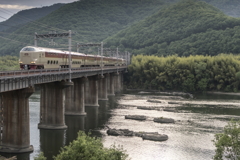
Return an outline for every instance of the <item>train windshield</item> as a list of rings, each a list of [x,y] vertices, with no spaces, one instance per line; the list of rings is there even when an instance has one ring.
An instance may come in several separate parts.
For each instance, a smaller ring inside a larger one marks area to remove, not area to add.
[[[30,47],[26,47],[21,50],[22,51],[36,51],[35,48]]]

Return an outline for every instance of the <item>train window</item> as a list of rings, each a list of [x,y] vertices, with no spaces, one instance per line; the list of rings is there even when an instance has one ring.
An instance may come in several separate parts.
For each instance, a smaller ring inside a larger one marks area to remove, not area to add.
[[[52,60],[51,63],[52,65]]]
[[[36,51],[35,48],[27,47],[26,47],[21,50],[22,51]]]
[[[53,64],[55,64],[55,61],[53,61]]]
[[[48,61],[48,65],[50,63],[49,59]]]
[[[56,61],[56,64],[58,64],[58,61]]]

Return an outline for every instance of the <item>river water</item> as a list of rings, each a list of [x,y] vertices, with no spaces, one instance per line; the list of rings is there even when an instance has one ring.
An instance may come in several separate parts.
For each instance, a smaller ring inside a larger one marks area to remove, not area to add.
[[[31,160],[42,151],[48,160],[51,160],[54,155],[58,154],[61,147],[68,144],[77,137],[77,132],[83,129],[86,133],[90,131],[96,136],[101,137],[105,147],[109,147],[114,144],[123,148],[132,160],[192,160],[196,159],[201,160],[210,160],[214,155],[215,148],[212,141],[216,133],[222,132],[224,126],[232,119],[240,120],[240,96],[233,95],[211,94],[207,94],[185,95],[180,93],[146,92],[132,92],[128,91],[113,97],[109,97],[109,101],[99,101],[99,107],[89,107],[85,109],[87,113],[87,117],[69,116],[64,117],[68,128],[67,130],[38,130],[40,103],[40,93],[33,94],[30,98],[30,144],[34,146],[34,152],[30,154],[20,154],[16,156],[20,160]],[[107,128],[128,129],[137,132],[137,131],[156,132],[168,135],[169,139],[163,142],[156,142],[147,140],[143,140],[139,137],[112,136],[108,136],[106,132]],[[165,124],[155,123],[152,119],[159,117],[173,118],[176,122],[172,124]],[[144,115],[148,118],[144,121],[125,119],[125,115]],[[137,109],[138,106],[149,107],[154,107],[154,110],[149,110]],[[8,157],[13,155],[2,154]],[[155,100],[150,102],[147,100]]]

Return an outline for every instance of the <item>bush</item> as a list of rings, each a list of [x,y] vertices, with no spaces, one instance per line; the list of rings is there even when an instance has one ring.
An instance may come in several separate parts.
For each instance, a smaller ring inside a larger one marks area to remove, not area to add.
[[[34,160],[47,160],[46,156],[45,158],[43,152],[42,152],[36,157],[34,157]]]
[[[114,146],[108,149],[109,148],[104,148],[99,138],[94,138],[87,135],[83,132],[79,131],[77,139],[75,140],[67,146],[63,147],[59,155],[53,158],[56,160],[72,160],[76,159],[87,160],[125,160],[128,156],[122,148],[118,148]]]
[[[236,121],[238,122],[232,120],[232,121],[228,123],[228,125],[224,127],[224,132],[219,134],[216,134],[215,137],[214,141],[216,148],[215,153],[214,160],[223,160],[224,157],[224,159],[235,160],[240,160],[240,121]]]

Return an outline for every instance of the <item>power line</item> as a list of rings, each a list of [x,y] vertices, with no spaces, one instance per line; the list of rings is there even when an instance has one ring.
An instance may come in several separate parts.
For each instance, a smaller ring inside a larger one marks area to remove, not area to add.
[[[41,27],[49,29],[49,28],[53,30],[57,30],[66,32],[66,30],[61,29],[54,27],[48,26],[45,24],[40,23],[29,18],[22,16],[18,14],[16,14],[16,17],[20,19],[28,22],[34,24],[39,26],[37,27],[41,26]],[[11,13],[14,13],[12,12],[7,10],[0,7],[1,10],[7,11]]]
[[[18,43],[20,43],[25,45],[29,45],[29,44],[15,40],[4,37],[0,36],[0,38],[1,38],[12,41]]]

